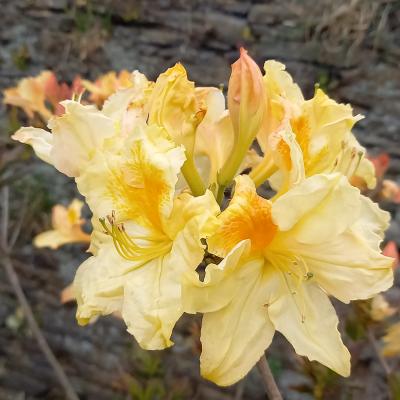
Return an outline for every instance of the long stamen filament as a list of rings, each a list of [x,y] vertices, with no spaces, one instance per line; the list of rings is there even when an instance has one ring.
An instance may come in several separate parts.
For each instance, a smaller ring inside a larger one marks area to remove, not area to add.
[[[130,261],[137,261],[145,259],[152,259],[168,252],[171,246],[171,241],[166,241],[156,242],[148,247],[142,247],[135,243],[132,239],[126,232],[123,224],[116,224],[114,214],[107,217],[110,226],[107,226],[106,220],[104,218],[98,219],[104,229],[105,234],[109,235],[112,239],[116,250],[120,256]],[[140,240],[140,237],[136,238]]]

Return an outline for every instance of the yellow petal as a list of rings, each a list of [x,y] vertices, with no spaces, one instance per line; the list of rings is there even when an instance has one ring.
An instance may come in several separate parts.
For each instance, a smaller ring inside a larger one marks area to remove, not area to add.
[[[98,152],[85,172],[77,181],[78,187],[81,193],[85,195],[89,205],[96,215],[105,217],[115,210],[116,217],[119,221],[132,220],[145,226],[150,226],[161,231],[165,222],[172,210],[175,187],[180,169],[184,161],[184,151],[182,147],[177,147],[165,137],[165,131],[155,126],[150,126],[145,130],[146,137],[132,140],[128,138],[124,143],[124,148],[117,154],[113,151]]]
[[[77,199],[74,199],[67,208],[61,205],[57,205],[53,207],[52,212],[52,226],[56,229],[60,231],[68,232],[74,225],[80,225],[84,222],[81,218],[81,211],[84,204],[83,202]]]
[[[302,152],[289,126],[287,126],[285,130],[277,132],[271,135],[270,140],[270,146],[272,150],[271,158],[272,158],[279,169],[269,180],[270,184],[278,192],[278,196],[284,193],[290,188],[302,182],[305,178],[305,174],[303,156]],[[261,180],[257,179],[258,177],[253,175],[252,177],[256,184],[261,184],[262,178]]]
[[[45,247],[49,247],[53,249],[56,249],[63,245],[71,243],[88,243],[90,239],[89,235],[88,235],[81,231],[80,227],[72,228],[69,233],[65,233],[61,231],[55,230],[51,230],[44,232],[40,234],[35,237],[33,242],[36,247],[40,248]]]
[[[297,274],[300,280],[313,279],[329,294],[347,303],[351,300],[364,299],[369,298],[384,290],[388,289],[393,283],[392,259],[382,255],[379,245],[382,239],[384,230],[388,227],[388,215],[377,207],[374,203],[362,196],[357,200],[360,206],[361,213],[355,212],[350,216],[351,207],[355,200],[343,201],[339,191],[339,196],[335,201],[336,193],[332,192],[330,200],[342,205],[343,214],[350,213],[345,217],[349,225],[335,221],[341,216],[335,216],[335,207],[314,204],[317,208],[309,211],[309,215],[305,214],[305,223],[301,220],[293,228],[276,236],[275,240],[269,247],[267,251],[271,254],[284,254],[291,259],[286,263],[287,271],[293,274]],[[346,182],[346,178],[342,176],[341,180]],[[316,228],[319,235],[314,234]],[[318,198],[318,193],[313,196]],[[359,215],[355,220],[354,215]]]
[[[13,136],[12,134],[12,139],[16,140],[22,143],[29,144],[33,149],[38,157],[42,160],[48,163],[53,164],[51,155],[51,151],[53,146],[53,138],[50,132],[46,131],[42,129],[30,127],[23,127],[18,130]]]
[[[294,289],[288,287],[286,279],[282,276],[278,278],[281,283],[281,293],[268,306],[268,314],[276,330],[280,331],[289,341],[293,346],[297,354],[305,356],[311,360],[315,360],[330,368],[339,374],[346,377],[350,375],[350,355],[343,343],[337,328],[338,320],[336,313],[326,294],[313,282],[306,282],[301,284]]]
[[[291,124],[297,140],[303,152],[306,171],[306,175],[309,176],[319,173],[331,171],[336,162],[341,162],[342,154],[347,142],[351,139],[350,131],[355,123],[363,117],[359,116],[353,116],[351,106],[337,103],[326,95],[321,89],[317,89],[316,93],[312,99],[305,102],[302,107],[302,111],[300,116],[291,120]],[[344,170],[348,169],[346,164]]]
[[[218,265],[214,264],[207,265],[204,280],[200,282],[198,273],[194,271],[186,273],[184,277],[184,283],[182,289],[182,293],[185,312],[194,313],[198,312],[207,313],[217,311],[228,306],[234,297],[237,283],[232,277],[236,274],[241,267],[243,260],[247,260],[251,248],[251,244],[249,240],[243,240],[236,245]]]
[[[122,120],[127,112],[129,106],[129,117],[135,120],[141,118],[145,119],[146,115],[144,111],[145,102],[147,101],[151,91],[151,83],[144,75],[137,71],[133,71],[131,78],[131,86],[127,88],[118,90],[107,99],[104,104],[102,110],[103,114],[111,118],[117,122],[127,122]]]
[[[319,243],[327,241],[332,237],[339,234],[356,221],[360,213],[360,195],[359,190],[350,185],[346,178],[339,174],[324,175],[320,174],[308,178],[284,194],[273,203],[272,210],[273,219],[282,231],[287,231],[294,227],[296,232],[294,233],[299,240],[305,243]],[[322,225],[320,221],[324,221]]]
[[[100,248],[96,256],[91,257],[81,264],[77,271],[73,284],[74,291],[78,305],[76,317],[80,325],[84,325],[90,322],[98,315],[108,315],[122,309],[124,289],[124,284],[129,275],[139,265],[121,258],[115,249],[113,243],[109,241]]]
[[[378,204],[373,202],[371,199],[365,196],[360,196],[361,204],[361,208],[360,217],[352,227],[352,229],[355,233],[363,238],[373,250],[380,252],[380,246],[383,240],[385,231],[389,228],[390,220],[390,216],[389,212],[380,209]]]
[[[48,247],[55,249],[65,244],[78,242],[87,243],[90,241],[90,236],[81,229],[81,227],[84,222],[81,218],[81,210],[84,203],[76,199],[75,198],[67,208],[61,205],[54,206],[52,210],[52,225],[54,229],[42,233],[36,236],[33,243],[37,247]]]
[[[286,69],[285,65],[274,60],[269,60],[264,63],[264,72],[265,70],[264,82],[267,92],[271,98],[276,99],[280,97],[286,99],[295,104],[300,105],[303,103],[304,99],[300,88],[297,84],[293,82],[293,79]]]
[[[264,128],[257,137],[258,143],[265,154],[268,150],[269,134],[279,131],[285,118],[290,118],[300,113],[300,107],[305,100],[298,85],[294,83],[292,78],[289,73],[285,71],[285,65],[273,60],[267,60],[264,65],[265,74],[263,79],[265,88],[267,95],[267,122]]]
[[[162,349],[173,344],[170,339],[173,327],[183,311],[181,300],[181,288],[183,276],[187,271],[194,271],[204,257],[204,246],[201,241],[205,233],[204,226],[217,210],[213,196],[208,192],[203,198],[184,195],[184,199],[176,200],[183,216],[179,221],[168,220],[169,224],[174,226],[174,235],[161,251],[157,243],[143,230],[134,234],[127,225],[126,231],[132,241],[139,240],[142,251],[146,245],[147,253],[135,260],[126,260],[117,252],[110,240],[100,243],[96,256],[90,258],[79,268],[75,282],[78,304],[78,320],[82,323],[88,322],[94,317],[120,311],[130,333],[134,335],[141,346],[147,349]],[[174,211],[171,217],[178,216]]]
[[[217,174],[228,158],[232,150],[234,142],[234,134],[232,124],[228,113],[225,109],[225,101],[223,93],[218,89],[208,91],[205,101],[205,106],[207,110],[203,120],[198,127],[196,133],[195,152],[195,156],[199,157],[203,156],[207,157],[210,167],[205,180],[209,185],[217,182]]]
[[[271,215],[271,203],[267,200],[257,195],[254,184],[248,176],[242,174],[236,178],[236,183],[234,195],[227,209],[223,211],[219,217],[219,225],[214,234],[208,239],[209,251],[223,258],[237,243],[250,238],[253,251],[260,251],[270,243],[276,232],[276,225],[273,223]]]
[[[122,314],[130,333],[134,335],[142,347],[148,349],[161,349],[173,345],[170,339],[173,327],[183,312],[183,307],[181,299],[181,290],[183,275],[189,271],[194,271],[203,259],[204,253],[204,248],[201,242],[202,215],[187,215],[186,225],[176,235],[169,253],[150,262],[135,271],[125,285]]]
[[[346,303],[352,300],[365,299],[370,298],[382,291],[387,290],[393,283],[392,259],[383,255],[378,251],[371,249],[361,235],[349,230],[336,237],[332,237],[324,243],[306,244],[291,240],[283,241],[280,246],[287,246],[293,254],[297,254],[297,263],[305,265],[306,269],[305,273],[310,272],[313,279],[329,294]]]
[[[92,106],[84,106],[77,102],[68,100],[61,103],[65,109],[65,114],[59,117],[54,117],[50,120],[48,125],[53,134],[53,147],[51,153],[51,157],[56,168],[68,176],[77,177],[87,167],[94,152],[103,145],[105,139],[114,135],[114,124],[112,120],[101,113]]]
[[[245,376],[261,357],[271,342],[274,334],[274,330],[268,317],[265,305],[268,296],[267,285],[268,281],[263,272],[264,262],[262,258],[248,259],[250,244],[247,240],[239,244],[218,266],[212,264],[207,267],[205,281],[201,282],[193,277],[189,278],[184,286],[184,298],[186,310],[192,312],[199,311],[206,312],[203,318],[201,334],[202,354],[200,359],[202,376],[222,386],[232,385]]]
[[[193,154],[195,139],[195,130],[205,115],[199,108],[196,100],[194,83],[188,80],[185,68],[181,64],[177,64],[160,75],[156,82],[148,105],[149,113],[149,124],[156,124],[165,128],[168,133],[178,146],[183,144],[189,155]]]

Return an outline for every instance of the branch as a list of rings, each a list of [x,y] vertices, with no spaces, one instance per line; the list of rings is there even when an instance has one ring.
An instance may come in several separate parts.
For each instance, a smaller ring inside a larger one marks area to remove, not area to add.
[[[265,354],[264,354],[258,362],[257,367],[261,375],[265,390],[268,396],[269,400],[283,400],[282,396],[278,388],[270,368],[267,360]]]
[[[2,256],[1,261],[6,271],[9,280],[22,309],[31,330],[40,348],[53,370],[59,382],[63,388],[67,399],[70,400],[79,400],[79,399],[63,369],[48,344],[36,321],[31,308],[22,288],[10,257],[10,249],[7,245],[8,241],[9,205],[9,191],[8,187],[4,187],[2,191],[2,208],[1,231],[1,237],[0,239]]]
[[[380,363],[385,372],[385,374],[389,377],[391,373],[391,369],[386,361],[384,357],[382,357],[381,353],[374,334],[373,330],[370,328],[367,329],[367,334],[368,340],[373,348],[378,360]]]

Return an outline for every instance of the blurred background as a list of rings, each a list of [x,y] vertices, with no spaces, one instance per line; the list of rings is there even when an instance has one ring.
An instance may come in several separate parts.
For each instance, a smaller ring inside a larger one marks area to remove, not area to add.
[[[188,69],[189,77],[199,85],[226,85],[230,72],[230,65],[238,56],[238,49],[242,44],[261,67],[265,59],[275,59],[285,64],[308,98],[312,97],[315,82],[337,101],[352,103],[356,111],[367,116],[355,126],[356,136],[389,180],[400,182],[400,0],[273,0],[269,1],[243,0],[98,0],[0,0],[0,90],[15,86],[21,78],[38,75],[43,70],[53,70],[59,81],[71,83],[77,75],[92,80],[109,71],[132,70],[138,69],[152,79],[179,60]],[[118,318],[108,316],[83,329],[76,324],[74,303],[61,304],[60,294],[73,278],[76,268],[87,256],[84,245],[68,245],[59,250],[37,249],[32,246],[32,237],[51,227],[50,213],[56,203],[67,205],[76,195],[73,182],[33,156],[29,148],[12,142],[10,136],[18,127],[27,123],[26,117],[14,108],[2,104],[0,110],[0,186],[8,185],[10,193],[10,226],[19,231],[12,250],[14,267],[40,328],[80,399],[112,400],[195,399],[265,399],[257,370],[234,387],[222,389],[200,378],[198,365],[199,343],[199,319],[182,318],[174,335],[175,347],[160,353],[141,351]],[[398,318],[400,303],[399,273],[395,285],[384,297],[395,313],[388,319],[370,317],[371,303],[363,303],[347,306],[335,303],[341,319],[341,331],[353,357],[353,370],[350,379],[342,379],[322,366],[299,359],[284,338],[277,336],[268,352],[269,361],[285,399],[360,399],[367,400],[400,399],[399,358],[382,359],[380,352],[381,340],[392,320]],[[0,273],[0,399],[64,399],[65,395],[53,371],[38,346],[2,267]],[[400,210],[396,199],[383,198],[378,192],[369,195],[381,201],[381,206],[392,213],[392,223],[387,235],[391,253],[395,256],[400,240]]]

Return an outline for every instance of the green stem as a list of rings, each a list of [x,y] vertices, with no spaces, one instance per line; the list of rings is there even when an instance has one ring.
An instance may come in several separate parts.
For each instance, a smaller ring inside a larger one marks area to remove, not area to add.
[[[187,156],[187,158],[181,169],[183,175],[190,188],[193,195],[196,196],[202,196],[205,192],[205,187],[203,182],[194,163],[193,157]]]
[[[233,151],[223,167],[222,168],[218,175],[218,181],[219,185],[225,187],[229,185],[232,181],[237,173],[247,152],[250,145],[243,145],[239,143],[236,143]]]

